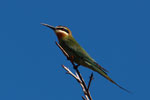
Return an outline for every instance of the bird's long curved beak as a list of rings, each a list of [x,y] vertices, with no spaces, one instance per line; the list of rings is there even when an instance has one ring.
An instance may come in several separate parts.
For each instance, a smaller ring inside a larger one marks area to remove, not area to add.
[[[57,29],[55,27],[44,23],[40,23],[43,25],[50,28],[55,31]]]

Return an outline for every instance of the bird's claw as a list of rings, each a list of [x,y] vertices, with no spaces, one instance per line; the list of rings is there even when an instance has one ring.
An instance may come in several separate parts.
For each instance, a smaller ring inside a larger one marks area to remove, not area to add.
[[[77,64],[79,65],[76,65],[75,64],[74,69],[79,69],[77,68],[81,65]]]
[[[69,56],[68,58],[67,56],[67,60],[73,61],[74,57],[73,56]]]

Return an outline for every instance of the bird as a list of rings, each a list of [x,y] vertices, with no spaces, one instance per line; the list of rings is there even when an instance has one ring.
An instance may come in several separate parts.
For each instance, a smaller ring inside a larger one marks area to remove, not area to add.
[[[53,30],[57,37],[60,45],[67,53],[70,57],[73,57],[73,60],[76,64],[81,65],[90,69],[94,71],[99,73],[102,76],[123,90],[129,93],[130,93],[130,91],[124,88],[111,79],[108,75],[108,71],[96,62],[85,50],[86,49],[83,49],[75,39],[72,34],[71,30],[68,27],[60,25],[55,27],[51,25],[43,23],[40,23],[43,25]]]

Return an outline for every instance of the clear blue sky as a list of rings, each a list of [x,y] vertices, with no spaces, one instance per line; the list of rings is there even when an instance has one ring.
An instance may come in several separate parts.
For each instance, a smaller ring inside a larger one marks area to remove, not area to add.
[[[123,91],[102,77],[98,74],[94,72],[94,79],[91,85],[91,94],[94,100],[145,100],[150,100],[149,90],[150,91],[150,24],[150,4],[149,0],[77,0],[1,0],[0,3],[0,100],[73,100],[82,100],[81,97],[83,94],[79,85],[72,77],[66,74],[64,69],[59,65],[63,64],[70,68],[73,71],[71,64],[69,63],[55,44],[57,39],[53,31],[39,24],[42,22],[55,26],[60,25],[68,26],[72,31],[74,37],[87,51],[96,61],[109,71],[109,76],[119,84],[133,92],[133,94],[129,94]],[[83,67],[79,68],[85,79],[87,81],[89,76],[92,71]]]

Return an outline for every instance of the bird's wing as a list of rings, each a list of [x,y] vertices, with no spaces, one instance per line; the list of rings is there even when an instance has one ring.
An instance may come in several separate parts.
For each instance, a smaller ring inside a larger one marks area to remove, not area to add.
[[[94,59],[92,59],[86,51],[73,39],[68,39],[64,42],[60,42],[62,43],[62,45],[66,51],[69,51],[66,53],[71,53],[71,55],[76,56],[76,57],[81,59],[85,61],[92,66],[92,65],[96,67],[101,70],[106,74],[108,71],[104,68],[95,62]]]
[[[101,71],[107,75],[107,73],[108,71],[102,67],[94,61],[90,60],[86,58],[84,58],[84,62],[85,60],[86,62],[87,63],[92,66],[90,67],[96,71],[99,71],[97,70]]]

